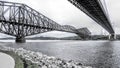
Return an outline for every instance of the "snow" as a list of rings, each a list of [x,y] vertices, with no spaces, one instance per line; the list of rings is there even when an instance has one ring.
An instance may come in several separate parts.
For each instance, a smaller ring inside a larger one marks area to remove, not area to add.
[[[15,64],[15,63],[14,59],[10,56],[4,53],[0,52],[0,68],[14,68]]]

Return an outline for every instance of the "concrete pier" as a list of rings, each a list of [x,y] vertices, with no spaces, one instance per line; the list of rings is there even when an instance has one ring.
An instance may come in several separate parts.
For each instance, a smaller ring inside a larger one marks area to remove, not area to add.
[[[25,37],[16,37],[16,38],[15,42],[18,43],[25,43],[26,41]]]
[[[115,40],[116,38],[115,34],[110,34],[109,36],[109,40]]]

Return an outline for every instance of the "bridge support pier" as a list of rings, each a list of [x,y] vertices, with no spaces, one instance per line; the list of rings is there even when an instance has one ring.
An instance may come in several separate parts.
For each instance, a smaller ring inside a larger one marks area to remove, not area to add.
[[[25,43],[26,41],[25,37],[16,37],[16,38],[15,42],[18,43]]]
[[[90,36],[82,35],[76,34],[80,37],[81,37],[82,40],[89,40],[90,38]]]
[[[109,40],[115,40],[116,38],[115,34],[110,34],[109,36]]]

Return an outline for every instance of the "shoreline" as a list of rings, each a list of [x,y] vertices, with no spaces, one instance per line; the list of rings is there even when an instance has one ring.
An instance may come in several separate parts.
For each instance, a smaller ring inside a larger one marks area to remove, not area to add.
[[[26,67],[33,68],[93,68],[89,66],[85,66],[79,62],[76,62],[72,60],[69,61],[63,60],[59,58],[57,58],[50,56],[45,55],[39,52],[35,52],[23,49],[24,48],[19,48],[17,49],[9,47],[2,46],[1,48],[0,46],[0,52],[6,53],[7,54],[13,57],[15,61],[15,68],[28,68]]]

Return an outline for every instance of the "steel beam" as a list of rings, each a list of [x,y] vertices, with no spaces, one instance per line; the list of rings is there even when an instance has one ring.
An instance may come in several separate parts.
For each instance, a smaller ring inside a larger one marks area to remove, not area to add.
[[[113,29],[110,21],[108,17],[106,16],[108,16],[105,11],[101,2],[99,1],[101,0],[67,0],[69,1],[74,5],[85,13],[94,20],[105,29],[111,34],[114,34],[114,30]]]

